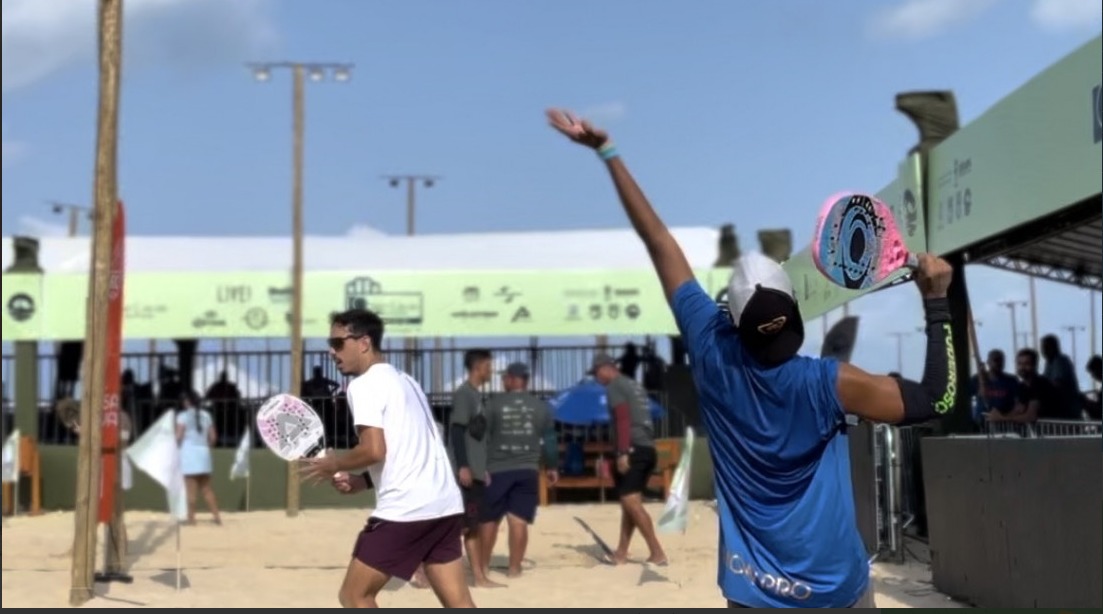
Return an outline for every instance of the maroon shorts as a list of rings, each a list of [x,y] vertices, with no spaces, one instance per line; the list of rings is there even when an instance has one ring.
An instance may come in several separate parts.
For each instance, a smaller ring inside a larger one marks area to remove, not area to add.
[[[460,559],[462,555],[462,535],[464,524],[464,514],[445,517],[420,521],[402,522],[371,518],[358,536],[352,556],[367,566],[383,573],[409,581],[421,563],[444,564]]]

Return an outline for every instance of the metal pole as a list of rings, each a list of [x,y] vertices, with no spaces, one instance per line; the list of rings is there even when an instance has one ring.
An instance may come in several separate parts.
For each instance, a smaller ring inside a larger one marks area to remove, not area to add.
[[[407,188],[406,216],[407,236],[413,237],[415,233],[416,193],[416,178],[412,176],[406,178]],[[418,348],[418,342],[416,337],[408,336],[405,343],[406,355],[406,372],[415,377],[416,360]]]
[[[416,209],[417,183],[422,182],[423,187],[430,188],[441,178],[431,175],[417,174],[397,175],[383,175],[382,179],[387,180],[391,186],[397,188],[404,182],[406,186],[406,235],[412,237],[416,232]],[[418,339],[413,336],[406,336],[404,340],[405,370],[417,378],[415,371],[418,361]]]
[[[68,237],[77,237],[79,220],[80,210],[72,206],[69,211]]]
[[[903,375],[903,349],[902,342],[903,338],[912,334],[909,332],[891,332],[890,335],[896,337],[897,349],[897,373]]]
[[[415,230],[416,196],[416,177],[407,177],[407,201],[406,205],[407,221],[407,236],[415,236]]]
[[[293,67],[293,156],[292,233],[293,237],[292,264],[291,345],[291,369],[290,394],[300,397],[303,365],[302,301],[303,297],[303,177],[304,155],[304,107],[305,103],[304,84],[305,72],[302,64]],[[300,508],[300,482],[297,463],[289,463],[287,475],[287,516],[293,517],[298,515]]]
[[[1032,347],[1036,350],[1039,345],[1037,307],[1036,290],[1036,280],[1034,276],[1029,276],[1029,292],[1030,296],[1029,300],[1030,304],[1031,315]]]
[[[1020,301],[1012,300],[1010,301],[1004,301],[997,303],[1000,305],[1008,308],[1010,313],[1012,333],[1012,352],[1016,351],[1018,342],[1017,315],[1017,307],[1020,306],[1026,307],[1027,303],[1026,301]]]
[[[1071,359],[1074,365],[1074,369],[1079,364],[1077,360],[1077,336],[1075,332],[1085,330],[1085,326],[1067,325],[1061,328],[1069,333],[1071,342],[1070,345]]]
[[[1098,348],[1096,319],[1100,316],[1099,308],[1096,304],[1096,297],[1097,293],[1093,290],[1089,290],[1089,297],[1090,309],[1089,313],[1090,331],[1090,355],[1094,356],[1098,354]]]

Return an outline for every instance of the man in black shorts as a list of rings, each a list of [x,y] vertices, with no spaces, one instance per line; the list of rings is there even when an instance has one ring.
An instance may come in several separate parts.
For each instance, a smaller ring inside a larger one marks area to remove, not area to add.
[[[486,419],[483,406],[483,396],[479,389],[490,381],[492,373],[492,357],[490,351],[483,349],[472,349],[465,352],[464,363],[468,378],[454,391],[452,409],[449,420],[449,438],[452,458],[463,497],[465,510],[465,523],[464,542],[475,586],[491,588],[504,586],[488,580],[484,568],[480,563],[483,559],[478,527],[486,486]]]
[[[638,529],[648,545],[649,551],[648,563],[665,565],[668,560],[656,535],[652,519],[643,505],[642,494],[657,465],[657,455],[653,438],[653,429],[648,398],[644,389],[635,381],[623,375],[619,370],[614,359],[606,354],[598,354],[594,359],[591,373],[597,381],[606,387],[607,403],[611,414],[612,436],[616,458],[614,482],[622,509],[621,527],[618,545],[610,564],[622,564],[627,561],[628,547],[634,530]]]
[[[507,520],[509,547],[509,578],[519,577],[528,539],[528,526],[534,522],[539,500],[540,466],[542,460],[550,485],[558,480],[558,446],[552,410],[547,403],[528,392],[529,370],[524,363],[514,363],[508,366],[503,376],[504,393],[492,396],[486,407],[488,469],[490,476],[481,517],[480,536],[484,569],[488,569],[491,555],[503,518]]]

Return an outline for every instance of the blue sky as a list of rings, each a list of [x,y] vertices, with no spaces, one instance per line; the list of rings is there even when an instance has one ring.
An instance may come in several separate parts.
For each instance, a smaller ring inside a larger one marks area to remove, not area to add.
[[[565,105],[587,113],[613,133],[622,152],[670,226],[735,224],[746,246],[762,227],[792,227],[798,242],[808,241],[817,204],[844,185],[881,189],[917,136],[909,121],[892,109],[895,92],[912,89],[953,88],[964,121],[970,121],[1006,94],[1099,32],[1101,11],[1095,0],[699,1],[680,5],[652,0],[581,2],[290,0],[128,0],[120,147],[120,187],[134,234],[273,235],[289,233],[290,89],[286,73],[263,85],[251,80],[242,61],[276,59],[356,62],[351,82],[308,84],[306,189],[308,234],[341,234],[358,225],[400,234],[404,227],[403,196],[377,177],[388,172],[435,173],[445,178],[419,198],[419,234],[623,226],[627,223],[594,157],[565,144],[546,127],[541,112],[548,105]],[[3,233],[57,234],[63,219],[51,216],[46,200],[90,201],[96,91],[94,2],[90,0],[3,0]],[[855,362],[875,371],[896,363],[894,331],[914,330],[922,318],[912,287],[861,300],[851,310],[863,317]],[[998,300],[1027,298],[1027,278],[975,266],[968,271],[982,347],[1010,347],[1010,318]],[[1066,325],[1089,326],[1088,292],[1039,281],[1039,328],[1048,333]],[[915,335],[905,340],[905,374],[920,375],[922,341]],[[1078,363],[1087,359],[1088,332],[1078,332]],[[820,326],[810,323],[808,351],[818,350]]]

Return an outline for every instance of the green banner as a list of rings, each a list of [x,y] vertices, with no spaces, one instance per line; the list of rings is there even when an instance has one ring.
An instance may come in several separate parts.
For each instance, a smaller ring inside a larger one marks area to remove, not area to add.
[[[929,242],[931,252],[945,254],[1029,222],[1100,193],[1103,164],[1103,112],[1100,90],[1103,67],[1103,40],[1099,36],[1037,76],[935,148],[929,158],[931,201]]]
[[[877,193],[877,197],[891,207],[897,225],[909,250],[915,253],[927,251],[925,218],[920,177],[921,164],[919,156],[912,154],[899,165],[897,179]],[[793,256],[784,266],[794,285],[800,305],[802,315],[805,320],[812,319],[844,304],[880,288],[863,291],[848,290],[829,281],[816,269],[812,256],[812,247],[808,246]]]
[[[3,274],[2,293],[4,310],[2,317],[2,337],[4,341],[33,340],[39,338],[42,320],[42,290],[43,278],[42,274],[22,273]]]
[[[564,336],[676,334],[676,327],[655,273],[648,268],[636,270],[559,271],[393,272],[362,274],[351,272],[311,272],[304,277],[304,336],[317,338],[328,336],[328,317],[332,312],[360,306],[377,311],[386,320],[388,333],[398,336]],[[291,294],[287,273],[136,273],[127,275],[123,335],[130,339],[165,338],[277,337],[288,335]],[[30,297],[15,302],[31,306],[5,312],[4,341],[31,339],[53,340],[82,339],[85,333],[84,312],[87,276],[61,274],[38,276],[3,275],[4,297],[10,304],[18,295]],[[701,282],[714,292],[727,283],[727,275],[698,271]]]

